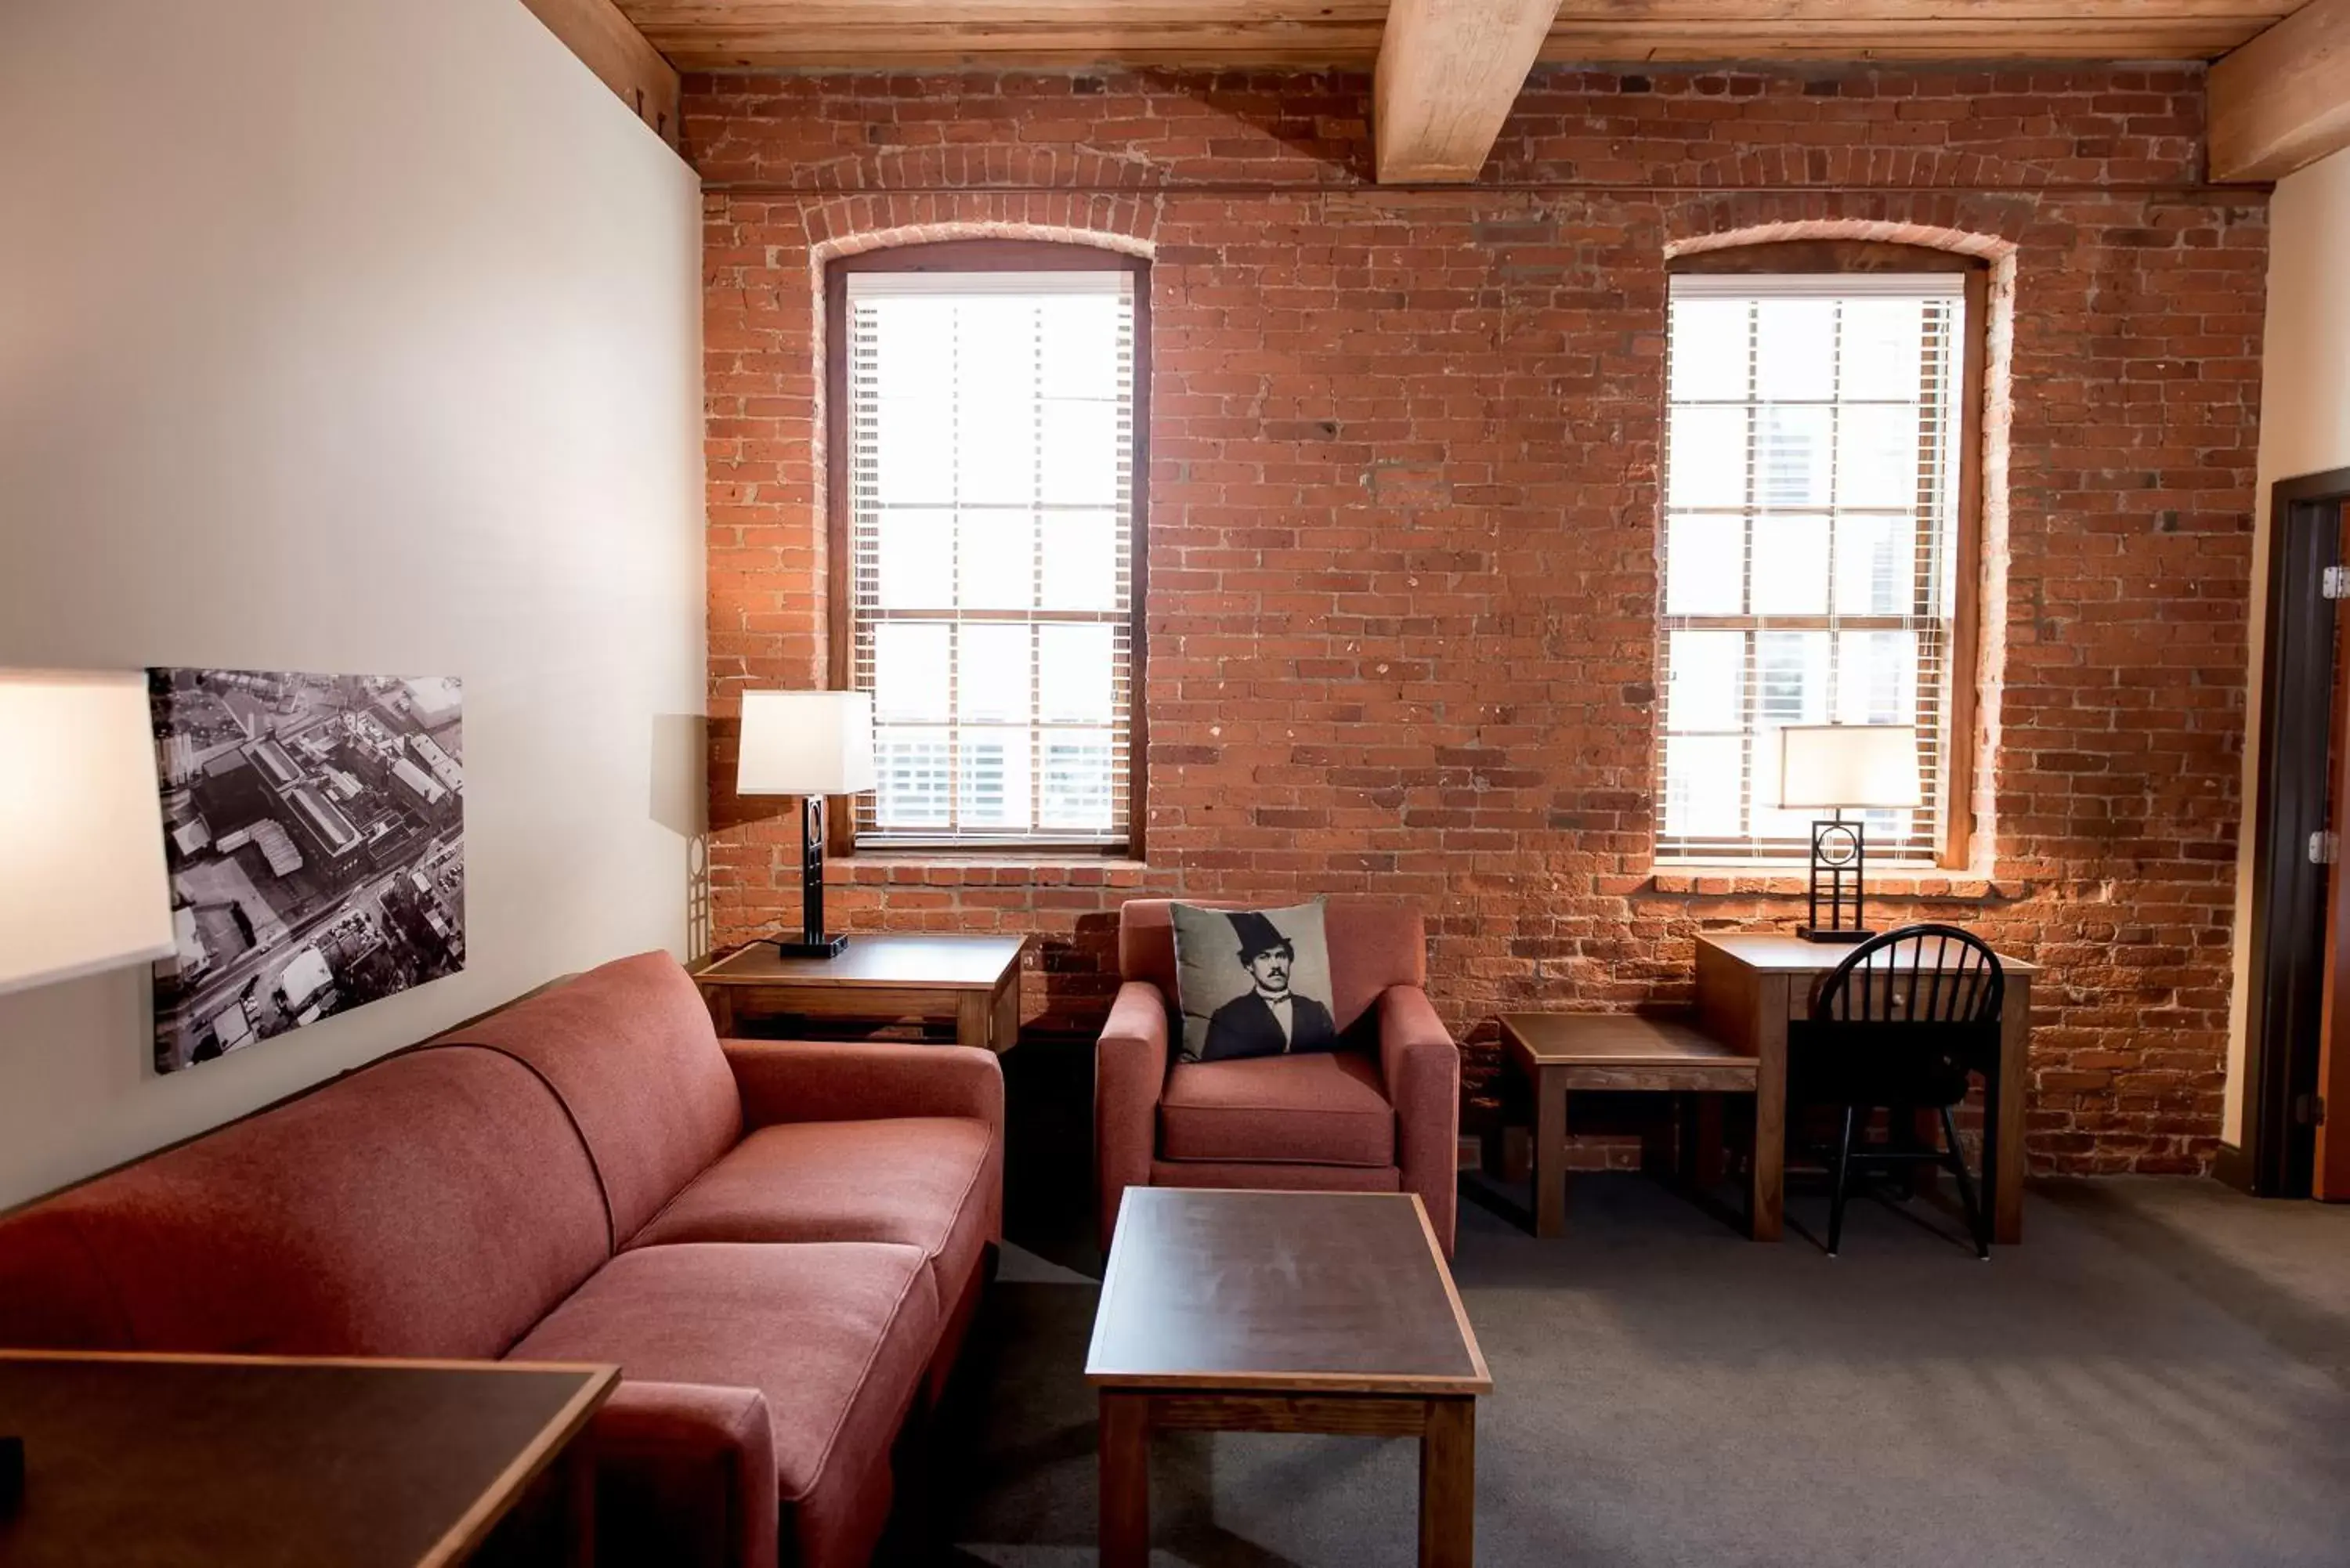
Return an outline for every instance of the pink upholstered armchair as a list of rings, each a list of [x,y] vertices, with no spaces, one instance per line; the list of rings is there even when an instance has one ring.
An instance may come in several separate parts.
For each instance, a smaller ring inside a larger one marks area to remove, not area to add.
[[[1448,1256],[1454,1241],[1460,1057],[1426,995],[1424,926],[1417,910],[1395,904],[1332,902],[1325,910],[1336,1023],[1361,1039],[1359,1049],[1193,1064],[1177,1060],[1170,1046],[1176,969],[1169,900],[1128,901],[1120,911],[1119,952],[1122,986],[1097,1045],[1095,1111],[1099,1232],[1107,1249],[1126,1188],[1135,1186],[1418,1192]]]

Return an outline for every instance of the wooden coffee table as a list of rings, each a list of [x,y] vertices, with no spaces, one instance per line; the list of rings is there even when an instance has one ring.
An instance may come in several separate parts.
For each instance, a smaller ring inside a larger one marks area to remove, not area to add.
[[[1122,1199],[1086,1371],[1100,1400],[1101,1562],[1105,1568],[1144,1568],[1149,1555],[1149,1438],[1154,1428],[1418,1437],[1420,1443],[1419,1563],[1426,1568],[1469,1568],[1473,1553],[1475,1397],[1491,1392],[1492,1382],[1418,1195],[1206,1190],[1132,1187]]]
[[[25,1440],[25,1498],[14,1513],[0,1513],[0,1560],[16,1568],[197,1568],[224,1563],[337,1564],[338,1568],[445,1568],[465,1562],[538,1479],[553,1470],[567,1563],[584,1568],[594,1560],[594,1464],[584,1429],[619,1380],[615,1366],[58,1353],[0,1351],[0,1430]]]
[[[1023,936],[857,933],[840,955],[827,959],[784,957],[770,941],[756,941],[692,971],[721,1036],[730,1035],[741,1019],[775,1014],[884,1023],[912,1019],[954,1022],[957,1044],[1003,1052],[1017,1044]]]

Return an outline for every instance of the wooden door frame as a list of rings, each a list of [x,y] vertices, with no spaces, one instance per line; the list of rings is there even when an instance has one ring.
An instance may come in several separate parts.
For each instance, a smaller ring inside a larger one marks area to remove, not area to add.
[[[2307,1197],[2312,1190],[2316,1128],[2294,1122],[2294,1101],[2316,1087],[2327,967],[2327,875],[2308,858],[2309,836],[2330,829],[2329,786],[2336,653],[2336,603],[2323,597],[2323,574],[2342,561],[2343,507],[2350,502],[2350,468],[2279,481],[2272,486],[2262,707],[2252,846],[2254,850],[2241,1144],[2222,1146],[2214,1172],[2230,1184],[2261,1196]]]

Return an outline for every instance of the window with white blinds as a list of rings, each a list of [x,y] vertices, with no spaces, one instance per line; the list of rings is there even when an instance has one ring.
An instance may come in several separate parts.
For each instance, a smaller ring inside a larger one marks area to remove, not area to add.
[[[1121,271],[853,272],[846,278],[848,531],[854,685],[874,692],[878,788],[857,800],[857,839],[861,846],[1126,845],[1130,837],[1136,387],[1136,274]]]
[[[1775,806],[1780,726],[1820,722],[1915,724],[1926,803],[1921,809],[1862,811],[1872,859],[1932,861],[1939,855],[1952,795],[1950,758],[1965,302],[1962,274],[1676,275],[1670,280],[1660,632],[1659,857],[1703,860],[1802,859],[1815,811]]]

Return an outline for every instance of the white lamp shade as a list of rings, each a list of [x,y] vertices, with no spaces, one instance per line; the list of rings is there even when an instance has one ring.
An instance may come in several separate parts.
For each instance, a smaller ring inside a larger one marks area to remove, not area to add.
[[[1781,729],[1780,806],[1791,808],[1917,807],[1922,801],[1916,728],[1908,725],[1792,725]]]
[[[175,950],[147,680],[143,673],[88,675],[0,670],[0,993],[161,958]]]
[[[736,790],[737,794],[833,795],[872,790],[877,781],[872,738],[872,700],[869,692],[755,691],[743,692]]]

